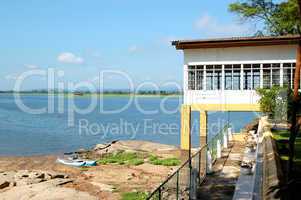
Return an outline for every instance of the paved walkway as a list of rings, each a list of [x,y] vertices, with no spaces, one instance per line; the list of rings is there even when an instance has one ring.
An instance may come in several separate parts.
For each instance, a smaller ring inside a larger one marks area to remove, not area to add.
[[[198,191],[198,199],[218,200],[222,199],[225,200],[232,199],[235,189],[235,185],[240,173],[240,166],[244,153],[245,146],[245,142],[244,138],[245,134],[241,134],[237,135],[234,135],[233,140],[230,144],[228,148],[223,150],[222,154],[222,158],[218,159],[213,166],[213,173],[210,175],[208,175]]]

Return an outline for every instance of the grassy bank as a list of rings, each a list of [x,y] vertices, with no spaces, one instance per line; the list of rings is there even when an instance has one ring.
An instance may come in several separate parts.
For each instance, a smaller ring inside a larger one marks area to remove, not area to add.
[[[176,166],[180,165],[181,161],[177,158],[161,158],[157,156],[147,154],[139,153],[121,152],[123,151],[113,154],[109,154],[105,156],[97,161],[98,164],[109,164],[128,165],[140,165],[145,163],[149,163],[154,165],[171,166]]]
[[[272,130],[273,138],[275,139],[277,146],[278,152],[280,156],[280,158],[284,161],[288,161],[289,157],[289,141],[290,131],[288,130]],[[295,146],[295,156],[294,161],[296,165],[300,170],[301,172],[301,135],[299,132],[297,139],[296,137]]]

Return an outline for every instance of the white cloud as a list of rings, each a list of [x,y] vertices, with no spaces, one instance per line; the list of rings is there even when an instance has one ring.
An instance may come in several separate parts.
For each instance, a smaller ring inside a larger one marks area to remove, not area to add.
[[[220,22],[215,18],[207,14],[205,14],[195,21],[194,26],[195,29],[203,34],[207,37],[211,37],[218,36],[222,37],[227,36],[234,36],[247,35],[250,31],[250,27],[241,24],[235,23],[224,23],[224,24]]]
[[[24,66],[28,68],[29,69],[37,69],[38,67],[38,66],[30,64],[25,64]]]
[[[62,53],[58,56],[57,60],[62,63],[77,64],[82,64],[84,61],[84,59],[80,57],[73,54],[73,53],[68,52],[64,52]]]
[[[133,45],[129,47],[128,51],[131,53],[136,53],[142,50],[143,49],[139,48],[137,45]]]

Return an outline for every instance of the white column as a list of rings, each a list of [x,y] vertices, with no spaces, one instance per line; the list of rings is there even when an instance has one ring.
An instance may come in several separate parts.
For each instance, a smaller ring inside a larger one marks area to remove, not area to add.
[[[280,63],[280,86],[283,87],[283,63]]]
[[[211,173],[212,171],[212,159],[210,151],[208,149],[207,154],[207,173]]]
[[[243,64],[241,64],[241,68],[240,79],[241,79],[240,84],[241,90],[245,89],[243,88],[244,84],[244,80],[243,77],[244,79],[243,74]]]
[[[183,76],[183,93],[184,99],[183,97],[184,101],[184,104],[187,103],[187,98],[188,82],[188,65],[184,65],[183,70],[184,71]]]
[[[232,130],[231,126],[229,129],[228,127],[228,137],[229,141],[232,141],[233,139]]]
[[[250,65],[251,69],[251,90],[256,89],[254,88],[253,87],[253,64]]]
[[[263,88],[263,64],[260,64],[260,88]]]
[[[225,65],[222,65],[222,88],[220,89],[225,90]]]
[[[217,159],[221,158],[221,141],[219,140],[217,140]]]
[[[207,69],[206,71],[206,65],[204,65],[204,90],[206,90],[206,73]]]
[[[227,148],[228,146],[228,140],[227,131],[225,131],[223,135],[223,148]]]

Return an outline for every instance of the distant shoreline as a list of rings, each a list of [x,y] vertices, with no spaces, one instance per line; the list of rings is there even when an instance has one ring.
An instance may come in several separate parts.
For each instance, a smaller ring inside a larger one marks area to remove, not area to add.
[[[24,92],[19,93],[11,92],[1,92],[0,95],[11,95],[18,94],[22,96],[58,96],[71,97],[82,98],[94,96],[103,97],[132,97],[130,96],[137,97],[181,97],[184,95],[180,94],[131,94],[133,93],[125,94],[106,93],[99,93],[101,94],[95,93],[78,95],[70,93],[30,93]]]

